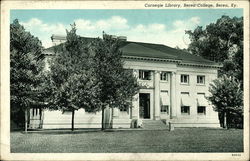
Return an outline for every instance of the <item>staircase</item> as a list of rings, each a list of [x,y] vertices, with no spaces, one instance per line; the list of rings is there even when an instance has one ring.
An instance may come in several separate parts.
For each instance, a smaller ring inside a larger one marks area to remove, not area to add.
[[[161,120],[142,120],[142,127],[143,129],[152,130],[167,130],[168,128],[168,126]]]

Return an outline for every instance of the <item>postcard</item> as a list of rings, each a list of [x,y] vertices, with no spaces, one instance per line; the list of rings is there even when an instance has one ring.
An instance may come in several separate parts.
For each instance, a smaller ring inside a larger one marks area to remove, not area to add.
[[[1,6],[1,160],[7,160],[249,160],[249,3],[245,1],[2,1]]]

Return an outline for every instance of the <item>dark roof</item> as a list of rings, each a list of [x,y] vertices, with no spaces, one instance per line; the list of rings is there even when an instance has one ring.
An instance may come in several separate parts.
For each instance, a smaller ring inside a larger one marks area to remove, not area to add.
[[[141,42],[123,41],[120,46],[120,50],[123,52],[123,56],[128,57],[152,58],[160,59],[171,60],[181,61],[181,63],[207,65],[218,66],[218,64],[212,61],[205,59],[200,56],[193,55],[189,53],[182,50],[177,49],[169,47],[165,45],[161,44],[145,43]],[[54,47],[50,47],[50,48],[45,49],[44,53],[48,55],[52,55],[54,52]],[[82,37],[81,38],[88,43],[94,40],[96,38]]]
[[[145,46],[142,45],[137,43],[132,42],[128,43],[120,48],[123,53],[124,56],[128,56],[143,57],[153,58],[168,59],[176,59],[176,57],[172,55],[170,55],[159,50]]]

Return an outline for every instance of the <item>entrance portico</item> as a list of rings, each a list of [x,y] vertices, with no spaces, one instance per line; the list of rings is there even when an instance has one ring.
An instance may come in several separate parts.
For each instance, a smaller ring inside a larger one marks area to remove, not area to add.
[[[141,69],[135,70],[134,68],[134,75],[138,77],[139,70],[140,71],[145,71],[150,72],[150,76],[147,80],[143,79],[138,79],[140,86],[141,84],[141,89],[139,90],[139,94],[134,98],[137,98],[132,107],[137,109],[137,110],[133,112],[133,109],[132,112],[132,118],[135,119],[144,119],[157,120],[169,118],[170,115],[175,115],[176,111],[175,107],[176,99],[175,94],[176,96],[176,87],[175,89],[176,77],[175,72],[161,69],[149,70],[144,69],[140,70]],[[161,75],[163,70],[166,75],[167,79],[166,80],[162,80]],[[161,111],[161,106],[165,106],[165,109],[167,105],[167,111],[165,110]],[[136,112],[137,113],[136,118],[134,114],[134,112]],[[166,97],[163,93],[168,93]],[[163,103],[161,102],[167,102],[167,104],[161,104]],[[164,97],[161,96],[163,95]]]

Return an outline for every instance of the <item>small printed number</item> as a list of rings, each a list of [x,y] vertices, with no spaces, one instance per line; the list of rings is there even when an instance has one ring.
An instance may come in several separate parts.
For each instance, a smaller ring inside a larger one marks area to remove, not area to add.
[[[232,156],[241,156],[241,154],[232,154]]]

